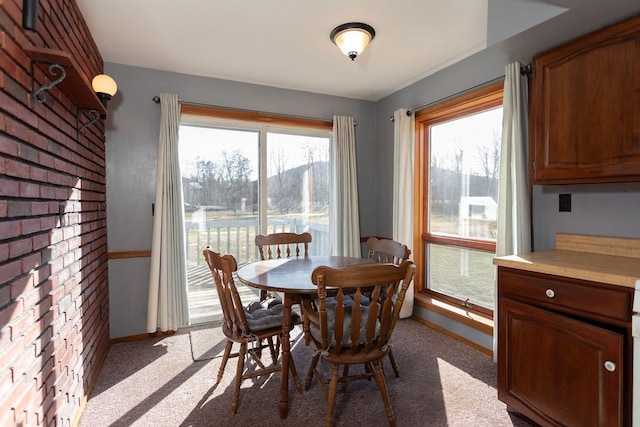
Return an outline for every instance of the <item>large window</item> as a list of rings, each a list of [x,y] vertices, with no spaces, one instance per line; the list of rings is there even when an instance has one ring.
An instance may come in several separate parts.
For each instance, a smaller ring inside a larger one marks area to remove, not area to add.
[[[495,251],[497,219],[498,179],[502,121],[502,84],[498,84],[424,110],[417,113],[416,118],[422,165],[421,170],[423,206],[421,210],[422,247],[420,257],[425,260],[421,289],[423,293],[438,301],[445,302],[464,311],[490,316],[494,307],[495,267],[491,264]]]
[[[330,143],[332,134],[330,122],[289,123],[274,116],[259,115],[251,118],[264,119],[267,123],[256,120],[249,120],[240,113],[240,118],[185,114],[184,105],[179,134],[179,153],[185,209],[185,237],[187,248],[187,275],[190,317],[193,324],[218,319],[220,312],[210,275],[201,251],[207,246],[218,252],[232,254],[240,265],[257,260],[259,255],[255,243],[255,235],[279,232],[309,232],[313,236],[309,249],[310,255],[329,255],[329,175]],[[240,292],[258,292],[252,288],[239,287]],[[223,114],[233,114],[223,110]]]

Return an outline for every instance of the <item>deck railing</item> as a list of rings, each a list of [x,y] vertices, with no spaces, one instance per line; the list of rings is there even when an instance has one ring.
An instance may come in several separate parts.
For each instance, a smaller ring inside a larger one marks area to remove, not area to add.
[[[259,256],[255,243],[255,237],[258,232],[258,222],[253,219],[239,219],[237,220],[210,220],[198,222],[185,222],[185,229],[187,253],[187,267],[199,266],[204,263],[202,250],[208,246],[217,252],[233,254],[240,266],[258,260]],[[312,235],[312,242],[309,247],[309,255],[329,255],[329,232],[327,224],[308,222],[304,222],[299,219],[293,218],[291,219],[273,219],[268,222],[268,233],[283,232],[295,232],[299,233],[307,231]]]

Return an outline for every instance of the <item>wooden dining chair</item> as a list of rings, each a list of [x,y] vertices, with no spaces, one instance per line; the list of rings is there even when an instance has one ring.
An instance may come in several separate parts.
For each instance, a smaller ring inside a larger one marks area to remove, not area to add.
[[[312,274],[312,281],[318,288],[317,304],[312,304],[310,299],[302,299],[302,308],[305,318],[309,318],[309,328],[305,331],[316,349],[314,353],[304,387],[308,389],[314,376],[327,394],[328,400],[325,426],[332,426],[338,384],[354,380],[374,377],[382,397],[389,425],[394,426],[395,422],[382,365],[390,350],[390,339],[399,315],[406,291],[415,271],[415,267],[412,262],[407,260],[399,265],[383,264],[354,265],[338,268],[323,266],[316,268]],[[354,364],[364,364],[369,368],[364,374],[340,376],[340,367]],[[317,366],[321,359],[331,364],[331,373],[328,381],[323,378]],[[326,296],[330,290],[331,297]]]
[[[255,236],[255,243],[258,249],[261,260],[266,260],[280,258],[289,258],[293,256],[297,257],[302,256],[308,256],[309,243],[313,240],[311,234],[307,232],[300,233],[286,232],[280,232],[264,235],[260,234]],[[267,298],[267,291],[261,290],[260,295],[261,299]]]
[[[376,262],[383,263],[392,263],[397,265],[409,259],[411,252],[406,245],[391,239],[379,239],[375,237],[371,237],[367,240],[366,244],[368,251],[368,258]],[[399,368],[398,366],[392,349],[390,349],[388,356],[393,370],[396,377],[400,376]]]
[[[386,263],[392,263],[397,265],[408,259],[411,253],[407,246],[391,239],[379,239],[375,237],[371,237],[367,240],[366,244],[368,252],[368,258],[377,262]]]
[[[253,302],[247,305],[243,305],[234,281],[233,274],[237,269],[237,263],[233,255],[222,255],[206,247],[203,254],[212,274],[223,313],[223,319],[222,330],[227,340],[217,378],[216,385],[222,380],[227,361],[234,356],[238,358],[231,405],[232,414],[236,413],[239,402],[239,394],[241,385],[244,380],[264,375],[269,375],[280,370],[281,366],[278,362],[278,354],[274,345],[274,337],[278,338],[282,333],[283,327],[283,306],[280,300],[271,299]],[[298,390],[302,393],[302,385],[298,377],[294,362],[290,359],[289,366]],[[271,363],[268,367],[262,359],[263,350],[269,348],[271,355]],[[231,353],[233,345],[240,344],[239,352]]]

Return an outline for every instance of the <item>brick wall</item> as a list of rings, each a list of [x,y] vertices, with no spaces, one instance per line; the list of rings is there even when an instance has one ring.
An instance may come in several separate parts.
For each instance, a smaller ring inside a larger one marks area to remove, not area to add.
[[[31,62],[22,47],[31,45],[62,50],[71,54],[88,81],[102,71],[103,61],[80,12],[74,0],[39,0],[37,32],[23,31],[22,26],[22,0],[0,0],[0,402],[0,425],[72,425],[76,419],[84,399],[109,348],[106,221],[104,124],[102,120],[84,130],[84,135],[77,137],[77,110],[66,93],[62,93],[57,86],[46,92],[46,102],[31,107]],[[48,80],[45,74],[37,69],[38,85]]]

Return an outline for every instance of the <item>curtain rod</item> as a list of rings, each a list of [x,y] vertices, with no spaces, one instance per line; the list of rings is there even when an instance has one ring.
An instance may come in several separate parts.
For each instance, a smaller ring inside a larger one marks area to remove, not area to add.
[[[470,92],[495,83],[504,78],[504,75],[474,86],[440,99],[424,105],[407,110],[407,116],[411,116],[415,112],[446,101],[452,99]],[[390,121],[394,123],[394,115],[390,116]]]
[[[331,122],[334,120],[316,118],[303,116],[291,115],[275,113],[271,113],[253,110],[242,109],[225,107],[206,104],[196,103],[183,101],[179,99],[179,104],[185,104],[195,106],[214,108],[222,109],[224,110],[258,114],[273,115],[292,118],[297,119],[302,119],[315,120],[327,122]],[[157,104],[161,103],[160,97],[156,95],[152,99],[153,102]],[[358,126],[358,123],[354,121],[354,126]]]
[[[415,112],[459,96],[463,95],[467,93],[483,87],[488,86],[497,82],[505,77],[504,75],[485,82],[477,85],[454,94],[433,102],[408,110],[407,111],[407,116],[411,116]],[[529,76],[532,72],[532,65],[533,64],[529,63],[520,67],[520,74]],[[390,116],[390,121],[394,123],[394,115]]]

